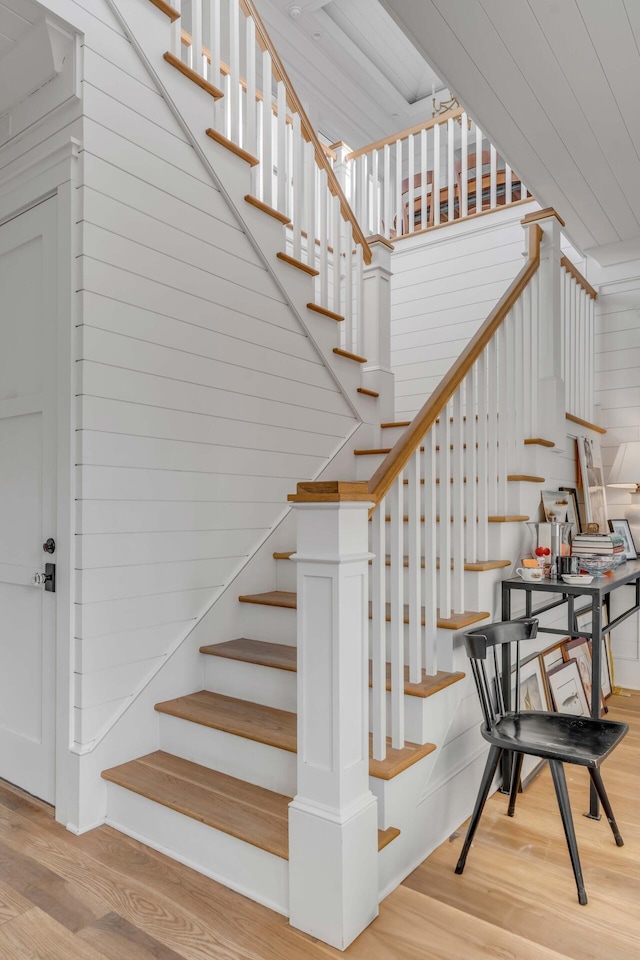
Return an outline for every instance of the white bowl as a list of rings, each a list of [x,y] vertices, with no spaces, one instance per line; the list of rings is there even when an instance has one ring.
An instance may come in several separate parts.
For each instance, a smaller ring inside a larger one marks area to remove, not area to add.
[[[595,578],[591,575],[587,574],[577,574],[573,575],[569,574],[562,575],[562,580],[569,585],[588,585]]]

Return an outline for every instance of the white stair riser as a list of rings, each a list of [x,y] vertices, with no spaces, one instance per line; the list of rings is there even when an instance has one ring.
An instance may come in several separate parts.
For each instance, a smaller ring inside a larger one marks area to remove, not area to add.
[[[263,641],[283,644],[292,646],[296,646],[296,610],[280,607],[248,603],[242,603],[239,620],[240,626],[240,635],[250,638],[258,638]]]
[[[293,712],[296,712],[296,686],[297,676],[295,672],[239,661],[207,655],[205,659],[205,688],[216,693]]]
[[[460,681],[445,688],[432,696],[424,698],[405,695],[404,699],[405,711],[405,739],[410,742],[419,743],[432,742],[440,749],[446,735],[451,718],[464,691],[467,679]],[[391,737],[391,694],[387,693],[387,735]]]
[[[277,748],[166,714],[160,714],[160,749],[172,754],[279,793],[294,797],[296,789],[296,754]]]
[[[115,784],[109,782],[107,823],[124,834],[131,836],[221,883],[283,915],[288,916],[288,861],[159,804]]]

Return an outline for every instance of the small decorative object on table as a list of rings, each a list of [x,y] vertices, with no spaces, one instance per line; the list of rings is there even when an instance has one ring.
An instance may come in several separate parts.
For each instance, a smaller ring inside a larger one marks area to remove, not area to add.
[[[625,554],[607,556],[592,556],[580,558],[580,568],[595,577],[601,577],[612,572],[617,567],[626,561]]]
[[[545,568],[545,575],[555,579],[557,575],[557,557],[562,556],[569,556],[571,551],[570,544],[570,536],[572,524],[565,522],[528,522],[527,525],[530,531],[532,556],[542,560]]]

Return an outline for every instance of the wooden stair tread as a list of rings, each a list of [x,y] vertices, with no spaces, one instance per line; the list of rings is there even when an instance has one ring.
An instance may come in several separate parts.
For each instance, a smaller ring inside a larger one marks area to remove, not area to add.
[[[232,152],[251,166],[255,166],[259,165],[259,159],[251,154],[217,131],[212,128],[207,128],[205,132],[208,137]]]
[[[441,618],[438,612],[437,623],[437,627],[442,629],[457,630],[465,628],[490,617],[492,615],[487,611],[465,611],[461,613],[454,613],[448,618]],[[385,603],[385,618],[388,623],[391,619],[391,607],[390,603]],[[404,624],[409,624],[409,607],[405,603],[403,620]],[[425,626],[425,608],[421,607],[421,625]],[[369,617],[371,620],[372,614],[372,605],[370,601],[369,606]]]
[[[511,566],[511,561],[507,560],[485,560],[487,561],[465,562],[464,569],[471,572],[484,572],[496,569],[505,568]],[[289,560],[296,551],[287,551],[285,552],[274,552],[272,557],[276,560]],[[403,566],[408,567],[409,563],[409,559],[406,554],[403,558]],[[385,562],[386,566],[391,566],[390,555],[386,555]],[[421,557],[421,567],[424,568],[425,558]],[[438,570],[440,565],[438,559],[437,564]]]
[[[341,315],[322,306],[312,302],[307,303],[307,309],[329,318],[337,322],[343,322],[345,318]]]
[[[246,194],[244,198],[246,202],[268,215],[277,220],[284,225],[288,225],[291,221],[289,217],[250,194]]]
[[[391,451],[391,448],[373,448],[369,449],[365,448],[363,449],[354,449],[353,454],[357,456],[386,455]]]
[[[195,693],[156,704],[155,709],[160,712],[232,734],[247,739],[267,744],[291,752],[296,752],[296,731],[297,719],[295,713],[285,711],[203,690]]]
[[[412,683],[409,679],[409,666],[404,667],[404,694],[425,699],[466,678],[465,672],[453,672],[439,671],[434,675],[429,675],[422,671],[422,680],[417,683]],[[386,663],[386,690],[391,691],[391,664]],[[372,686],[372,664],[369,660],[369,686]]]
[[[538,445],[546,447],[551,448],[555,447],[555,442],[541,438],[529,438],[524,440],[524,445]]]
[[[274,855],[288,860],[288,808],[292,798],[162,751],[155,752],[104,771],[101,775],[104,779]],[[397,827],[390,827],[385,830],[378,830],[378,852],[401,834]]]
[[[224,95],[222,91],[207,80],[169,51],[163,55],[166,61],[184,75],[185,77],[193,82],[216,100],[222,99]]]
[[[239,597],[239,601],[274,606],[279,606],[291,609],[297,609],[297,596],[295,592],[275,591],[270,591],[265,593]],[[458,630],[490,617],[490,613],[485,611],[464,611],[463,613],[455,614],[448,618],[442,618],[438,617],[437,626],[443,629]],[[404,607],[404,624],[409,623],[408,605]],[[386,620],[390,622],[390,604],[386,604]],[[422,607],[421,622],[425,626],[425,611]],[[369,604],[369,616],[371,619],[371,604]]]
[[[243,595],[239,596],[239,602],[282,607],[296,609],[296,592],[274,590],[263,593],[251,595]]]
[[[367,359],[361,356],[351,352],[338,347],[333,347],[333,353],[339,356],[352,361],[362,364],[366,363]]]
[[[521,474],[516,474],[514,475],[507,475],[507,481],[518,482],[545,483],[545,478],[537,476]]]
[[[299,270],[313,277],[318,276],[320,272],[302,261],[298,260],[283,252],[278,252],[277,257],[278,259]]]
[[[181,17],[178,10],[165,0],[151,0],[151,3],[154,5],[170,19],[172,23]]]
[[[587,428],[603,435],[607,433],[606,429],[587,420],[579,417],[568,412],[565,415],[566,420]]]
[[[297,714],[203,690],[196,693],[157,704],[154,709],[161,712],[293,753],[297,752]],[[422,744],[406,743],[402,750],[394,750],[391,746],[391,740],[387,737],[387,758],[383,761],[370,760],[369,775],[389,780],[435,749],[435,744]],[[372,739],[370,735],[370,753]]]
[[[251,844],[284,859],[288,859],[288,808],[291,798],[161,751],[158,751],[102,772],[103,778],[198,821]]]
[[[240,638],[217,644],[211,644],[200,647],[200,653],[221,658],[251,663],[262,666],[296,672],[297,652],[295,647],[274,643],[260,641],[244,638]]]
[[[396,428],[404,428],[411,425],[411,421],[399,421],[395,422],[386,422],[380,424],[381,429]]]
[[[435,744],[428,743],[424,744],[405,743],[404,747],[400,749],[394,749],[391,745],[391,739],[387,737],[387,757],[383,760],[375,760],[371,758],[372,744],[372,738],[370,734],[370,750],[369,775],[384,780],[391,780],[420,760],[432,753],[436,748]]]
[[[379,393],[375,391],[362,387],[358,387],[357,392],[363,395],[372,397],[373,398],[379,398]]]
[[[207,654],[294,672],[297,670],[297,652],[295,647],[263,641],[258,641],[241,638],[236,640],[201,647],[200,652]],[[420,683],[412,683],[409,679],[409,670],[408,665],[405,669],[405,694],[425,698],[464,678],[464,673],[450,673],[440,670],[436,675],[430,676],[423,671]],[[387,689],[390,689],[391,666],[387,662]],[[370,663],[370,686],[371,684],[371,661]]]

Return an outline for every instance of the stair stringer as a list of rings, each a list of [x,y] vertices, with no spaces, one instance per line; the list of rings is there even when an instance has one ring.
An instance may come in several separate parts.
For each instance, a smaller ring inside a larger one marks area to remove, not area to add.
[[[121,0],[106,0],[118,19],[150,76],[188,138],[211,178],[226,200],[230,209],[304,330],[356,416],[364,422],[378,427],[378,403],[356,392],[361,383],[360,365],[336,356],[332,351],[338,344],[335,323],[308,310],[306,304],[314,300],[312,278],[277,258],[277,254],[287,249],[286,229],[272,218],[245,201],[245,196],[252,193],[252,179],[249,166],[231,152],[205,135],[211,119],[211,98],[192,82],[164,60],[163,55],[170,45],[170,30],[168,18],[149,1],[132,4],[124,15]],[[391,396],[382,398],[381,408],[392,408],[393,381],[385,382]]]
[[[118,715],[95,741],[77,750],[79,789],[78,807],[74,820],[66,824],[71,833],[81,834],[103,823],[108,819],[107,800],[107,783],[100,778],[103,770],[158,749],[160,744],[160,715],[153,709],[156,703],[188,694],[205,686],[205,659],[199,652],[200,646],[241,636],[245,627],[243,605],[238,602],[238,595],[258,592],[265,583],[275,582],[276,566],[273,553],[286,549],[296,538],[295,511],[283,503],[283,510],[277,522],[254,552],[185,636],[180,636],[157,669],[145,677]],[[353,449],[361,444],[370,431],[369,425],[360,423],[316,479],[344,479],[353,468]],[[292,626],[295,634],[295,617]]]

